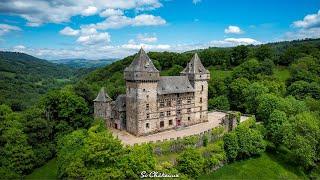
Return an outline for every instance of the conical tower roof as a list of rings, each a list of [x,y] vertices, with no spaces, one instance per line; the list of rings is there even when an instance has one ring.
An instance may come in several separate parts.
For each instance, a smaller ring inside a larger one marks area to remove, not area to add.
[[[142,46],[141,48],[130,65],[124,70],[127,72],[159,72],[154,65],[151,60],[143,49]]]
[[[98,95],[97,96],[94,100],[96,102],[109,102],[113,100],[109,97],[109,95],[105,92],[105,88],[103,87],[102,86],[101,90],[100,90]]]
[[[195,53],[191,60],[187,65],[185,69],[180,73],[185,74],[206,74],[210,72],[206,69],[205,68],[201,62],[201,61],[197,53]]]

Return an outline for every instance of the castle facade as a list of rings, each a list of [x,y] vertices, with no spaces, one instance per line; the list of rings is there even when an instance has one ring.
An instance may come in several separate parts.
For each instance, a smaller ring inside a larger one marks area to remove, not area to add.
[[[210,72],[204,68],[197,54],[195,54],[185,68],[180,74],[180,76],[160,76],[159,72],[143,49],[141,48],[130,65],[124,71],[124,76],[126,83],[126,94],[119,95],[114,101],[110,98],[104,88],[102,88],[94,101],[94,116],[103,118],[108,126],[117,129],[124,130],[136,136],[142,136],[183,126],[188,126],[199,123],[208,121],[208,107],[207,103],[208,99],[208,81],[210,78]]]

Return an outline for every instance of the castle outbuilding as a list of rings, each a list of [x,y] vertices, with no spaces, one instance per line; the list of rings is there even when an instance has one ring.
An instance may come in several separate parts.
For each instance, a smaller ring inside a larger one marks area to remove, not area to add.
[[[142,47],[130,65],[124,71],[124,76],[126,83],[126,94],[119,95],[114,101],[110,98],[104,88],[101,89],[97,97],[94,101],[94,113],[95,117],[100,117],[106,120],[106,124],[110,127],[127,131],[132,134],[138,136],[142,136],[183,126],[188,126],[199,123],[208,121],[208,81],[210,78],[210,73],[202,64],[197,54],[195,54],[185,68],[180,74],[180,76],[160,76],[160,74]]]

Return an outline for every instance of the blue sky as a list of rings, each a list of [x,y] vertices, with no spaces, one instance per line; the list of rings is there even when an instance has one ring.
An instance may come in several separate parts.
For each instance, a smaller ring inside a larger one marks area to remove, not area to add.
[[[38,57],[48,59],[73,58],[87,58],[91,59],[106,58],[120,58],[134,53],[142,46],[148,51],[174,51],[179,52],[212,46],[224,47],[245,44],[257,44],[278,41],[320,37],[320,0],[276,0],[262,1],[244,0],[238,1],[230,0],[122,0],[29,0],[1,0],[0,5],[0,49],[5,50],[25,52]]]

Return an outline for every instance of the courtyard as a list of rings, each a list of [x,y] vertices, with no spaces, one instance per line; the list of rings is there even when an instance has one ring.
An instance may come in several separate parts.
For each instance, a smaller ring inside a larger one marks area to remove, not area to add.
[[[206,122],[186,127],[179,128],[161,132],[155,134],[151,134],[146,136],[137,137],[125,131],[121,131],[117,129],[111,128],[111,130],[114,136],[119,138],[124,145],[131,145],[144,143],[151,142],[157,142],[167,140],[172,140],[189,136],[204,133],[211,130],[213,128],[220,126],[220,123],[223,117],[225,117],[226,113],[214,111],[215,112],[209,112],[208,115],[208,122]],[[241,122],[246,120],[249,117],[245,116],[241,116]]]

